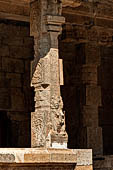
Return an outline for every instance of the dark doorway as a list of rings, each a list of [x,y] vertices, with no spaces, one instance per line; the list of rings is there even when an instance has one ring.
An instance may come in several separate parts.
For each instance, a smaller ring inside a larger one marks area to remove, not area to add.
[[[20,147],[24,148],[27,147],[31,147],[31,112],[34,111],[34,90],[31,86],[31,61],[33,60],[34,54],[34,41],[33,37],[30,37],[30,24],[26,22],[7,20],[3,19],[5,20],[0,20],[0,56],[0,111],[0,147],[9,147],[16,148]]]
[[[0,111],[0,147],[8,147],[9,143],[10,145],[9,136],[9,131],[10,127],[8,126],[10,126],[10,122],[7,116],[7,112],[3,111]]]

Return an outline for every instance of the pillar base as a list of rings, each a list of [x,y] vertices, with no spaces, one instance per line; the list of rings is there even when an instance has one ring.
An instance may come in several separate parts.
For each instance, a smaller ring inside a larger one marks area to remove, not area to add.
[[[59,149],[57,148],[61,149],[59,148],[63,149],[67,149],[67,145],[68,137],[66,133],[62,134],[51,134],[51,147],[54,148]]]
[[[40,170],[52,170],[50,169],[59,170],[77,170],[83,168],[81,169],[88,170],[92,170],[92,150],[78,150],[60,149],[42,149],[32,148],[14,149],[7,148],[3,149],[1,147],[0,152],[0,169],[12,170],[16,167],[16,170],[22,170],[28,168],[26,169],[33,170],[37,169]]]

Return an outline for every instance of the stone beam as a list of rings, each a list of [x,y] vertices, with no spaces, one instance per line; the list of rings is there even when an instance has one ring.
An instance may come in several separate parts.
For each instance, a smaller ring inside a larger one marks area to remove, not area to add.
[[[82,0],[69,0],[71,1],[66,0],[62,0],[63,12],[63,13],[67,13],[71,14],[88,16],[88,17],[92,17],[92,19],[99,18],[104,19],[102,18],[109,19],[113,19],[113,0],[105,1],[107,0],[86,0],[88,1]]]
[[[26,2],[22,0],[18,1],[10,0],[5,0],[7,1],[0,0],[0,19],[7,19],[21,21],[29,22],[29,4],[26,0]]]
[[[112,14],[113,8],[112,10],[113,1],[111,0],[107,1],[103,0],[99,1],[100,0],[88,0],[87,2],[80,0],[62,0],[63,14],[64,17],[66,13],[67,14],[80,15],[88,16],[89,18],[89,16],[93,18],[101,19],[105,19],[105,20],[109,19],[113,19]],[[29,22],[29,13],[30,7],[29,9],[30,4],[30,0],[19,0],[21,1],[13,0],[0,0],[0,19],[8,19],[22,21]],[[106,12],[106,13],[104,12],[105,10]],[[107,10],[104,9],[106,8]]]
[[[5,19],[9,20],[7,19],[17,21],[30,22],[29,16],[25,16],[21,15],[12,14],[1,12],[0,13],[0,19]]]
[[[18,0],[20,1],[16,0],[5,0],[5,3],[7,3],[12,4],[25,6],[29,4],[30,2],[30,0]],[[4,1],[4,0],[0,0],[0,3],[3,3]]]

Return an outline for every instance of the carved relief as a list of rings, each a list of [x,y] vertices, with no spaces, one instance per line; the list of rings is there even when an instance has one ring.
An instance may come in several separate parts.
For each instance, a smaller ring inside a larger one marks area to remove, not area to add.
[[[42,114],[43,111],[41,110],[35,110],[35,113],[32,113],[32,143],[34,147],[41,147],[45,145],[45,136],[44,129],[45,131],[44,117],[44,113]]]
[[[53,131],[57,133],[65,133],[65,126],[64,122],[65,122],[64,118],[63,105],[62,98],[59,96],[52,96],[51,101],[51,109],[52,121]]]
[[[35,96],[35,102],[36,100],[35,109],[35,113],[33,113],[32,118],[32,139],[34,143],[33,144],[34,147],[48,146],[48,147],[52,146],[51,143],[51,136],[53,133],[57,136],[59,134],[63,137],[65,133],[66,135],[65,128],[65,124],[62,99],[61,100],[60,91],[59,66],[58,45],[58,40],[57,38],[62,29],[61,26],[62,22],[64,22],[64,18],[63,17],[59,18],[61,14],[62,6],[61,0],[49,0],[47,1],[43,0],[40,2],[41,1],[35,2],[37,6],[33,7],[31,3],[31,7],[33,11],[31,14],[31,20],[33,20],[31,28],[31,30],[35,38],[35,59],[37,59],[37,65],[36,65],[32,80],[32,83],[35,88],[36,93]],[[50,17],[49,19],[45,21],[43,17],[47,15],[51,16]],[[46,27],[47,22],[49,26],[49,30],[48,32],[48,27]],[[41,8],[41,4],[42,6],[44,8]],[[42,30],[41,28],[42,25]]]
[[[32,83],[35,87],[36,84],[41,84],[42,80],[42,70],[41,66],[42,68],[42,63],[39,61],[35,70],[34,75],[33,73]]]
[[[41,32],[41,1],[39,0],[37,1],[35,1],[31,2],[30,7],[31,5],[30,16],[30,32],[31,36],[34,36],[39,37],[39,36]]]
[[[48,3],[48,13],[52,12],[50,13],[56,15],[61,15],[62,9],[62,1],[60,0],[49,0]]]
[[[49,85],[50,83],[50,59],[48,55],[46,55],[48,56],[44,58],[42,64],[42,84],[45,85]]]

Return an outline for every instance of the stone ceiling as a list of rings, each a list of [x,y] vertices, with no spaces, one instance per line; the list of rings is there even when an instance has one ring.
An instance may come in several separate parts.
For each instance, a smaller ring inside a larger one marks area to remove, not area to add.
[[[0,19],[10,19],[24,21],[29,21],[29,4],[30,0],[0,0]],[[79,5],[81,3],[76,2],[76,0],[62,0],[64,7],[71,6],[69,7],[74,7]]]
[[[62,0],[63,6],[63,12],[72,13],[81,13],[83,15],[90,15],[91,13],[91,9],[96,7],[97,14],[99,14],[99,17],[107,17],[108,13],[108,11],[106,15],[106,11],[105,8],[108,9],[109,13],[109,18],[110,16],[112,20],[113,18],[113,0],[79,0]],[[29,4],[30,0],[0,0],[0,19],[10,19],[14,20],[25,21],[29,22],[29,15],[30,11]],[[103,10],[104,12],[104,13],[102,12]]]

